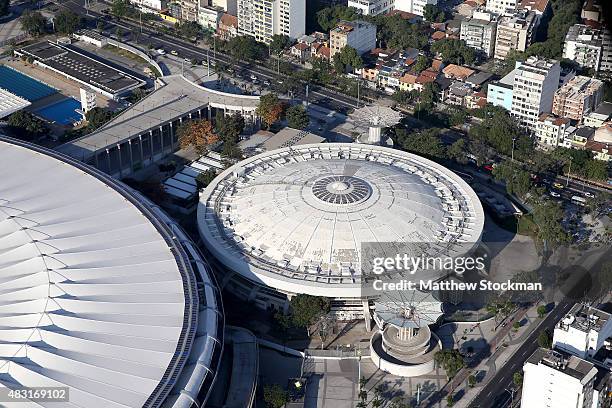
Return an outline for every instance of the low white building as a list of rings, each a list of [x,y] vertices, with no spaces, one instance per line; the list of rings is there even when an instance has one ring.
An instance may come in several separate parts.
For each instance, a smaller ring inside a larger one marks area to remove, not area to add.
[[[361,14],[366,15],[374,15],[385,14],[394,9],[394,0],[348,0],[348,7],[352,7],[360,10]]]
[[[544,149],[550,149],[565,145],[564,141],[567,129],[570,127],[570,120],[566,118],[562,118],[546,113],[541,115],[535,127],[534,134],[537,144]]]
[[[167,1],[163,0],[130,0],[130,3],[137,7],[145,12],[152,12],[159,11],[165,8]]]
[[[554,347],[582,358],[589,358],[595,355],[604,345],[605,340],[612,336],[612,320],[610,314],[596,308],[583,304],[576,304],[570,311],[556,326],[554,331],[553,342]]]
[[[421,16],[425,15],[424,14],[424,9],[427,4],[438,5],[438,0],[395,0],[394,9],[410,13]]]
[[[223,9],[219,7],[208,6],[207,0],[200,0],[200,6],[198,10],[198,21],[199,25],[206,29],[216,31],[221,17],[224,13]]]
[[[539,348],[528,358],[523,367],[524,373],[523,386],[521,398],[521,408],[592,408],[594,399],[594,384],[599,371],[593,364],[574,356],[553,350]]]

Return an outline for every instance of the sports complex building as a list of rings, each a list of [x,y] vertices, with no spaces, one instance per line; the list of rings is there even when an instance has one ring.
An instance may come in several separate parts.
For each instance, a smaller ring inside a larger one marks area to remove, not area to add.
[[[69,402],[33,402],[0,404],[7,407],[38,406],[104,408],[147,407],[198,408],[204,406],[216,377],[223,348],[224,318],[220,294],[209,266],[181,228],[159,208],[140,195],[104,173],[56,152],[0,136],[0,303],[0,388],[47,387],[69,387]]]
[[[416,155],[380,146],[360,144],[326,143],[287,147],[253,156],[225,170],[201,193],[198,209],[198,228],[206,247],[224,267],[220,282],[221,286],[263,308],[286,310],[292,295],[305,294],[332,298],[332,310],[339,319],[370,318],[374,304],[373,299],[364,296],[363,283],[370,278],[362,270],[362,254],[364,245],[384,248],[391,254],[415,243],[414,255],[419,257],[424,251],[462,255],[479,245],[484,223],[484,212],[477,195],[467,183],[445,167]]]

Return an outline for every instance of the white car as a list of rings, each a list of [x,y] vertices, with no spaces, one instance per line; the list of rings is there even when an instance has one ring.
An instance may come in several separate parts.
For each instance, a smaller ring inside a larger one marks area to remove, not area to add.
[[[164,49],[160,48],[155,51],[160,55],[165,55],[166,53],[166,51]]]
[[[594,194],[593,194],[589,192],[584,192],[583,195],[590,198],[594,198],[595,197]]]
[[[554,191],[550,191],[550,196],[557,198],[561,197],[562,196],[558,193]]]

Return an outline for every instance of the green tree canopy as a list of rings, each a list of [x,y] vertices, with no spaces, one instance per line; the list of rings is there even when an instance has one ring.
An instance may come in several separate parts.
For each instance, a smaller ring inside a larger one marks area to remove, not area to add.
[[[216,176],[216,172],[212,169],[209,169],[197,175],[196,180],[197,188],[200,189],[207,187],[210,183]]]
[[[538,338],[538,343],[539,347],[544,348],[550,349],[552,346],[552,339],[550,335],[547,331],[544,330],[539,333]]]
[[[361,57],[357,51],[353,47],[349,46],[344,46],[340,52],[334,55],[333,60],[334,70],[339,73],[343,73],[347,71],[347,69],[351,71],[355,69],[359,69],[363,67],[363,61]]]
[[[470,65],[474,63],[476,58],[476,54],[474,49],[470,47],[462,40],[453,39],[449,38],[445,38],[436,42],[431,46],[431,50],[436,53],[439,53],[445,63],[450,63],[460,65]]]
[[[493,176],[498,181],[504,181],[506,184],[507,193],[516,195],[519,197],[524,198],[531,188],[531,180],[530,173],[522,168],[521,166],[510,162],[502,162],[493,169]]]
[[[87,112],[85,116],[88,123],[88,130],[92,131],[97,129],[111,120],[114,115],[112,111],[101,107],[95,107]]]
[[[286,117],[288,122],[289,127],[297,129],[305,129],[309,125],[310,119],[308,114],[305,108],[301,105],[294,105],[288,108],[286,113]]]
[[[317,11],[317,21],[322,31],[328,32],[337,25],[340,20],[351,21],[355,20],[361,17],[359,10],[355,8],[337,5],[339,6],[328,7]]]
[[[269,126],[281,119],[284,113],[285,105],[283,102],[281,102],[277,95],[273,93],[269,93],[261,96],[259,104],[256,110],[257,115],[262,119],[267,126]]]
[[[119,17],[123,17],[128,15],[131,11],[132,6],[129,1],[130,0],[113,0],[111,7],[111,13],[116,16]]]
[[[267,408],[282,408],[289,401],[288,394],[281,386],[277,384],[271,385],[264,385],[264,394],[263,398]]]
[[[553,247],[559,244],[565,243],[569,241],[569,237],[563,228],[561,222],[563,218],[563,211],[559,203],[553,202],[548,200],[544,200],[539,202],[534,203],[532,212],[533,220],[537,227],[537,234],[539,239],[546,242]]]
[[[82,27],[82,20],[80,16],[69,10],[64,10],[56,15],[54,21],[56,31],[63,34],[72,34]]]
[[[222,112],[219,112],[216,118],[216,127],[218,135],[223,142],[223,146],[222,155],[227,158],[238,159],[242,158],[242,152],[239,147],[238,144],[240,140],[240,136],[244,129],[245,125],[245,120],[239,113],[235,113],[234,115],[226,117]]]
[[[193,21],[185,21],[180,23],[179,23],[177,28],[179,35],[186,38],[191,39],[199,37],[202,31],[201,27],[197,22]]]
[[[415,72],[419,73],[428,68],[431,66],[432,60],[427,56],[422,54],[418,55],[418,56],[413,68]]]
[[[395,130],[396,142],[405,150],[435,159],[441,159],[445,157],[445,148],[440,139],[440,130],[436,128],[428,129],[412,133],[408,133],[406,129],[401,128]]]
[[[28,111],[21,110],[14,113],[9,116],[7,122],[18,137],[30,140],[40,137],[48,132],[48,126],[41,120]]]
[[[291,44],[291,40],[288,35],[280,34],[276,34],[272,36],[271,41],[269,45],[271,54],[276,55],[280,54],[283,51]]]
[[[435,362],[443,368],[446,372],[448,377],[451,378],[455,376],[459,370],[461,370],[465,365],[463,357],[458,350],[454,349],[445,349],[435,353],[434,358]]]
[[[227,49],[233,58],[237,59],[241,59],[249,61],[262,59],[267,53],[265,45],[256,41],[253,37],[247,35],[243,36],[238,36],[230,39],[226,45]]]
[[[513,383],[518,387],[522,386],[523,380],[523,376],[521,372],[515,372],[513,375]]]
[[[321,317],[327,314],[330,309],[330,302],[329,298],[312,296],[304,294],[299,294],[291,298],[290,307],[293,324],[297,327],[302,327],[307,328],[316,322]]]
[[[452,144],[452,145],[447,148],[447,157],[461,164],[465,164],[468,162],[467,155],[467,145],[465,139],[459,139]]]
[[[430,22],[434,22],[438,23],[446,21],[446,16],[443,10],[435,5],[431,4],[426,4],[423,10],[423,16],[426,21]]]
[[[45,19],[40,12],[27,10],[20,16],[20,22],[23,30],[25,31],[30,35],[34,36],[38,36],[44,33],[45,31],[46,20]]]

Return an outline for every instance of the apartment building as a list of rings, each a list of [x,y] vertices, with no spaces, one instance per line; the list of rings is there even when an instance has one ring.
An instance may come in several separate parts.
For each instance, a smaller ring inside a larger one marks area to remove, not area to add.
[[[497,23],[494,16],[492,19],[484,19],[476,18],[476,12],[474,17],[466,19],[461,21],[460,39],[465,41],[467,45],[483,53],[488,58],[492,57],[494,53]],[[491,14],[479,13],[485,16],[489,16]]]
[[[519,122],[523,126],[533,131],[539,118],[542,113],[550,113],[552,110],[554,95],[559,85],[560,70],[560,65],[558,61],[554,60],[538,59],[540,58],[533,56],[517,67],[513,83],[513,89],[511,113]]]
[[[251,35],[257,40],[269,44],[273,35],[280,34],[286,35],[293,39],[297,38],[305,34],[306,8],[306,0],[238,0],[237,6],[238,22],[238,30],[241,35]]]
[[[385,14],[394,9],[394,0],[348,0],[348,7],[352,7],[360,10],[363,15],[373,15]]]
[[[561,118],[544,112],[539,118],[534,131],[535,140],[541,148],[548,149],[552,149],[560,146],[567,147],[565,141],[565,136],[567,131],[570,127],[571,121],[567,118]]]
[[[368,22],[358,20],[350,22],[340,21],[330,32],[330,58],[342,50],[345,46],[349,46],[353,48],[360,54],[370,51],[376,47],[376,26]]]
[[[603,40],[600,30],[592,28],[588,26],[580,24],[576,24],[571,26],[565,38],[563,54],[563,58],[569,59],[586,68],[590,68],[599,71],[602,54]]]
[[[427,4],[438,5],[438,0],[394,0],[394,9],[414,14],[420,16],[424,16],[424,9]]]
[[[518,0],[486,0],[486,10],[497,14],[502,15],[508,12],[512,12],[517,9]]]
[[[612,72],[612,33],[608,27],[604,27],[602,31],[602,53],[599,70],[607,72]]]
[[[612,316],[608,313],[586,304],[579,303],[573,306],[569,313],[557,323],[554,330],[553,339],[553,346],[556,348],[584,359],[592,358],[604,345],[605,341],[612,336]],[[605,139],[595,138],[597,142],[605,142]]]
[[[500,80],[489,84],[487,90],[487,103],[505,108],[506,110],[511,111],[512,107],[513,92],[514,78],[518,69],[516,68]]]
[[[231,15],[236,16],[237,14],[237,0],[212,0],[211,4],[213,7],[217,7],[221,8],[226,12]]]
[[[591,408],[593,404],[594,385],[599,372],[593,364],[575,356],[559,351],[539,348],[528,358],[523,367],[524,374],[523,381],[523,388],[521,398],[521,408]]]
[[[533,37],[537,27],[536,22],[536,14],[532,11],[520,10],[511,15],[502,16],[498,21],[497,26],[496,41],[494,55],[495,59],[504,60],[510,50],[525,51],[528,46],[532,43]]]
[[[221,17],[224,13],[222,8],[219,7],[209,6],[207,0],[200,0],[200,6],[198,10],[198,20],[199,25],[208,30],[216,31],[218,27]]]
[[[180,3],[181,16],[181,20],[186,21],[198,21],[199,7],[199,0],[181,0]]]
[[[584,117],[593,111],[599,106],[603,99],[604,82],[600,80],[583,76],[576,76],[559,88],[554,94],[552,113],[558,116],[567,118],[582,122]]]

